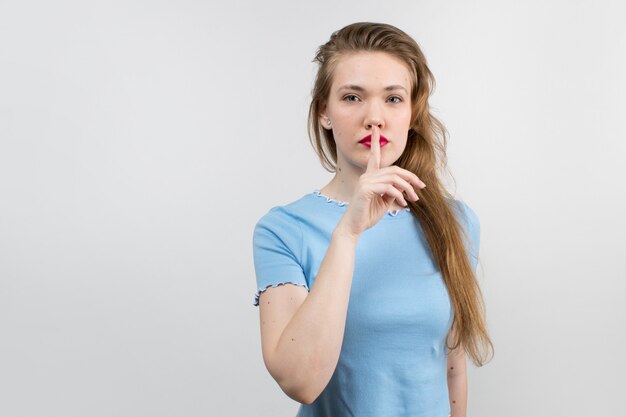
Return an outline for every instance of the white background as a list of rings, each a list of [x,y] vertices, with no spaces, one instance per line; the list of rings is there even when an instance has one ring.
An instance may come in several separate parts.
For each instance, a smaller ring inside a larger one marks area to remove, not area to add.
[[[625,222],[626,136],[626,72],[624,6],[620,1],[507,1],[302,2],[110,1],[0,1],[0,416],[294,416],[298,404],[288,398],[268,374],[262,360],[251,240],[254,223],[273,206],[285,204],[327,183],[331,177],[318,162],[306,136],[306,114],[314,72],[313,55],[333,31],[356,21],[388,22],[406,31],[420,43],[438,83],[431,106],[450,131],[449,166],[455,180],[450,189],[478,213],[482,228],[479,271],[496,357],[483,368],[469,367],[469,417],[623,416],[626,310]]]

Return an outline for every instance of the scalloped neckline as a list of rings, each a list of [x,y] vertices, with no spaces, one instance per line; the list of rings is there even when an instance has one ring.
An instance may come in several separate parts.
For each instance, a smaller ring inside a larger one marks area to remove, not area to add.
[[[318,197],[326,199],[326,202],[334,206],[339,207],[344,207],[349,205],[349,202],[343,201],[339,201],[332,198],[321,193],[321,189],[316,189],[311,193]],[[401,213],[406,214],[404,213],[410,214],[410,207],[401,208],[394,211],[388,210],[386,214],[388,216],[395,217]]]

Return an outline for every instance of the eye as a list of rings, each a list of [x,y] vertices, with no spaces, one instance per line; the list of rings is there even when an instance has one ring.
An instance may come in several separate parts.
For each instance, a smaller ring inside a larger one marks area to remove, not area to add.
[[[396,99],[399,100],[392,103],[397,103],[402,102],[402,98],[397,96],[393,96],[389,98],[389,100],[394,99]]]
[[[358,99],[359,98],[355,95],[352,94],[348,95],[347,95],[342,99],[347,101],[351,102],[349,101],[355,101],[353,100],[348,99],[352,97],[353,97]]]

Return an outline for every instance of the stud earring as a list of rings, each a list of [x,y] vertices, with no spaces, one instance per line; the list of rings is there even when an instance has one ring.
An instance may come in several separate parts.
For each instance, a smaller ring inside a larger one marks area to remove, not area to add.
[[[327,123],[330,127],[331,123],[330,119],[327,119]]]

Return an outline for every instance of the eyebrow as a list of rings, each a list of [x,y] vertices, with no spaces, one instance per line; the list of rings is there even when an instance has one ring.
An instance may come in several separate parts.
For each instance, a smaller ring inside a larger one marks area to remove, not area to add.
[[[366,90],[362,87],[358,85],[344,85],[338,89],[338,91],[347,90],[353,90],[362,92]],[[408,94],[408,91],[403,86],[399,85],[391,85],[384,88],[385,91],[390,91],[402,89],[403,90]]]

